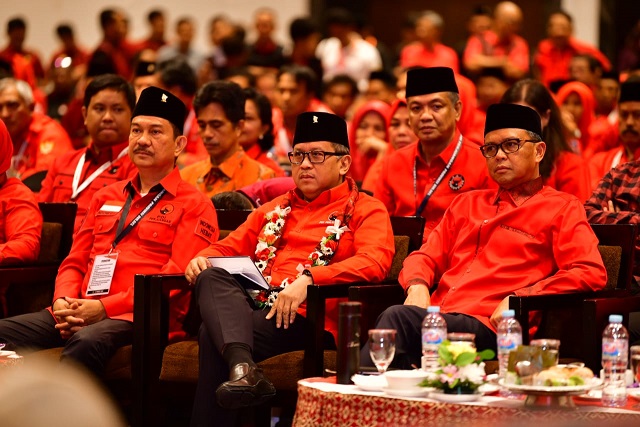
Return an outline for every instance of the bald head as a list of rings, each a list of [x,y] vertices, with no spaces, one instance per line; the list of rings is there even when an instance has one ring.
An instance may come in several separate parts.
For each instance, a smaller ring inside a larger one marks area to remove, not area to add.
[[[500,2],[496,7],[494,13],[494,27],[499,36],[507,36],[515,33],[519,30],[522,19],[522,11],[519,6],[512,2],[508,1],[504,2]]]

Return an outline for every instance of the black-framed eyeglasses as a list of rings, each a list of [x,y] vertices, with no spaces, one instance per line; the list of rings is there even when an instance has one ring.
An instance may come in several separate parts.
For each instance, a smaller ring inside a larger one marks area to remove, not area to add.
[[[309,158],[310,163],[315,164],[320,164],[325,161],[327,156],[335,156],[340,157],[346,155],[341,153],[323,151],[319,150],[313,150],[308,152],[296,151],[288,153],[288,157],[291,163],[297,165],[302,164],[306,156]]]
[[[485,158],[490,158],[495,157],[500,149],[506,154],[514,153],[520,150],[524,142],[529,142],[536,143],[540,141],[534,140],[522,140],[514,138],[504,140],[501,144],[487,144],[480,147],[480,151]]]

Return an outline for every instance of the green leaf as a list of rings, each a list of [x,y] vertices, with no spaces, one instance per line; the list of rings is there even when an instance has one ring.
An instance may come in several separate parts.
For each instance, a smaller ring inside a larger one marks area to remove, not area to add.
[[[454,362],[452,353],[448,350],[447,346],[443,344],[442,343],[439,347],[438,351],[438,355],[441,360],[444,364],[445,365],[453,364]]]
[[[490,360],[494,358],[495,357],[495,353],[493,350],[489,349],[486,349],[482,351],[478,353],[478,354],[482,360]]]
[[[455,364],[459,367],[463,367],[468,365],[474,362],[476,357],[476,353],[466,352],[462,352],[464,353],[459,354],[456,360]]]

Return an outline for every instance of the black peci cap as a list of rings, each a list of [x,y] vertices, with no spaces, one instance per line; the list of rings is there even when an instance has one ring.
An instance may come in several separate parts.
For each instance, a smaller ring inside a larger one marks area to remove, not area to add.
[[[181,100],[171,93],[154,86],[149,86],[142,91],[132,114],[132,119],[137,116],[153,116],[162,118],[167,120],[177,127],[182,135],[187,112],[185,105]]]
[[[441,92],[452,92],[459,93],[452,68],[445,67],[430,67],[428,68],[416,68],[410,69],[407,73],[406,97],[416,96]]]
[[[541,119],[538,113],[532,108],[515,104],[500,104],[490,105],[487,111],[484,133],[484,136],[493,131],[501,129],[512,128],[516,128],[526,130],[542,136]]]
[[[349,144],[346,123],[343,119],[336,115],[323,112],[306,112],[298,115],[297,120],[295,134],[293,142],[293,146],[299,143],[322,141],[326,141],[339,144],[349,148]]]

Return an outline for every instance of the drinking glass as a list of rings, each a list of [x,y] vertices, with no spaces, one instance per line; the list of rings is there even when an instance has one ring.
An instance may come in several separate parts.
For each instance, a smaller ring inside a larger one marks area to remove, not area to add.
[[[471,347],[476,348],[475,343],[475,334],[471,333],[459,332],[451,332],[447,334],[447,339],[452,343],[468,343]]]
[[[394,329],[372,329],[368,331],[370,355],[380,374],[383,374],[386,370],[393,359],[395,354],[395,340],[397,331]]]
[[[554,355],[554,361],[553,365],[557,365],[559,360],[559,354],[560,340],[556,339],[546,339],[542,338],[544,339],[539,339],[531,340],[530,343],[531,346],[535,346],[547,351],[549,353]]]
[[[630,352],[631,366],[633,374],[633,383],[640,383],[640,345],[635,345],[630,347],[629,352]]]

